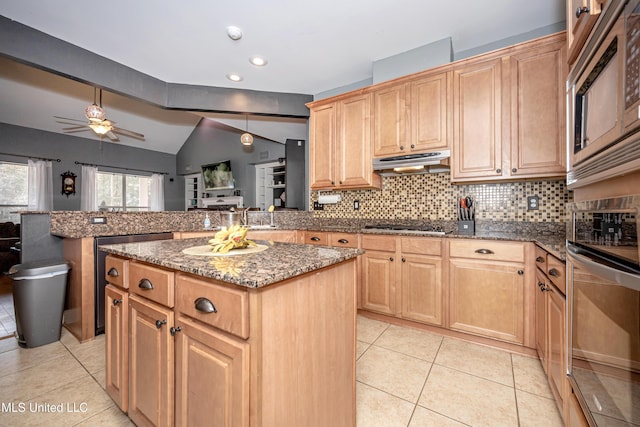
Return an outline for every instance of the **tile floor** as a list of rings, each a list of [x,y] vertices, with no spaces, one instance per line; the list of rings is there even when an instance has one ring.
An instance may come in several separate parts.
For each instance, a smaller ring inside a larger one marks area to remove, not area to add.
[[[10,277],[0,275],[0,339],[7,336],[12,336],[15,330],[15,317],[13,305],[12,286],[12,282]]]
[[[563,426],[538,360],[413,329],[393,325],[358,316],[357,375],[357,427],[480,426]],[[0,340],[0,426],[122,426],[133,425],[104,392],[104,335],[98,336],[94,341],[81,344],[63,328],[60,341],[32,349],[21,349],[13,338]]]

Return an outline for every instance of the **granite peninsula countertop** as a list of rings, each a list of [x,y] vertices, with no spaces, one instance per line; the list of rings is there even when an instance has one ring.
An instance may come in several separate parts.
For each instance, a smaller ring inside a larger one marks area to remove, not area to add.
[[[208,238],[190,238],[192,239],[169,240],[135,243],[104,245],[98,248],[109,253],[175,270],[193,274],[251,288],[259,288],[354,258],[365,252],[359,249],[338,248],[300,244],[271,242],[256,240],[256,243],[267,246],[266,250],[245,255],[217,256],[187,255],[182,252],[186,248],[207,245]]]

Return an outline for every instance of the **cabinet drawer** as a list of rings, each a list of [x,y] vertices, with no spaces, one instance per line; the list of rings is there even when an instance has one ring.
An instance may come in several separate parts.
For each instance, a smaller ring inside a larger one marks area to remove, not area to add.
[[[353,248],[358,248],[358,235],[349,233],[329,233],[329,246],[335,246]]]
[[[561,261],[554,257],[550,255],[547,258],[547,268],[546,272],[548,277],[553,284],[561,291],[563,295],[566,295],[566,289],[565,264]]]
[[[218,284],[213,280],[204,280],[180,273],[177,274],[176,305],[177,311],[202,322],[223,330],[245,339],[249,337],[249,314],[248,291],[232,288],[224,285]]]
[[[451,239],[450,246],[450,257],[466,258],[488,260],[506,261],[515,262],[524,262],[525,258],[525,251],[524,244],[517,242],[504,242],[481,240],[457,240]]]
[[[328,232],[309,231],[305,231],[302,235],[303,237],[301,243],[307,244],[328,245]]]
[[[546,274],[547,270],[547,252],[543,249],[537,246],[535,246],[535,263],[537,267],[538,268]]]
[[[395,252],[396,248],[396,238],[392,236],[371,235],[363,234],[361,237],[361,247],[365,249],[383,251]]]
[[[163,305],[170,307],[174,307],[174,272],[172,271],[159,268],[136,262],[129,262],[129,275],[130,291],[144,297]]]
[[[401,252],[404,254],[413,254],[428,255],[441,256],[442,252],[442,239],[438,239],[421,237],[409,238],[405,237],[401,239]]]
[[[109,283],[126,289],[129,287],[128,272],[129,262],[128,260],[111,255],[107,255],[105,262],[105,280]]]

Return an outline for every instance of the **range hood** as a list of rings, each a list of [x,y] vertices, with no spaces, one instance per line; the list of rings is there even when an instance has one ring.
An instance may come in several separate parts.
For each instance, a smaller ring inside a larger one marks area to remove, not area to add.
[[[396,176],[412,174],[436,173],[449,171],[449,164],[450,150],[442,150],[442,151],[403,155],[397,156],[373,159],[373,167],[374,171],[382,176]]]

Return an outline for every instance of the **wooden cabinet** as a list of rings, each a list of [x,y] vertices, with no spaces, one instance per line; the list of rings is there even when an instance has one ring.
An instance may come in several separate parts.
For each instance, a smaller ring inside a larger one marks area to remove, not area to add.
[[[373,173],[371,138],[371,93],[361,93],[356,95],[345,97],[327,104],[310,104],[310,180],[312,189],[337,189],[381,188],[381,179],[379,175]]]
[[[564,32],[507,48],[502,51],[464,62],[454,67],[453,76],[453,143],[451,165],[451,181],[487,181],[536,177],[553,177],[562,176],[566,173],[565,120],[565,82],[567,69],[565,63],[566,52]]]
[[[567,9],[566,14],[567,26],[568,64],[573,64],[577,58],[585,43],[592,29],[600,14],[603,7],[607,2],[602,0],[567,0]]]
[[[247,234],[247,238],[254,240],[265,240],[277,242],[282,242],[295,243],[297,239],[297,230],[249,230]]]
[[[329,234],[328,232],[308,230],[307,231],[303,231],[298,234],[299,238],[298,239],[298,243],[310,244],[323,245],[328,245],[329,239]]]
[[[412,238],[404,237],[369,235],[361,235],[361,247],[367,251],[362,258],[362,302],[362,308],[365,309],[429,324],[440,326],[444,325],[442,250],[442,239],[436,239],[421,237]]]
[[[374,157],[380,157],[406,154],[413,152],[422,152],[450,148],[449,139],[451,131],[451,105],[449,101],[451,94],[451,71],[446,71],[423,75],[421,77],[393,84],[384,85],[373,92],[374,148]]]
[[[450,241],[449,288],[450,296],[449,305],[450,329],[457,330],[532,347],[533,338],[524,334],[529,332],[528,320],[525,316],[533,303],[528,284],[532,273],[527,271],[525,262],[530,243],[485,241],[460,239]]]
[[[566,370],[566,359],[565,321],[566,317],[565,280],[565,266],[562,262],[541,248],[536,247],[536,281],[537,285],[536,300],[536,345],[543,368],[547,375],[551,390],[561,414],[565,416],[564,407],[567,383]]]
[[[451,178],[456,181],[474,179],[500,178],[502,175],[502,60],[499,56],[498,58],[481,62],[473,62],[455,68],[453,72],[453,140],[451,166]]]
[[[129,302],[129,408],[128,415],[137,426],[172,426],[174,419],[174,341],[169,329],[174,325],[174,315],[171,309],[158,304],[136,295],[130,295]]]
[[[105,390],[123,412],[128,411],[128,340],[129,329],[128,324],[128,316],[129,296],[128,292],[110,284],[105,287],[105,333],[106,337],[105,344],[105,371],[106,377]]]

